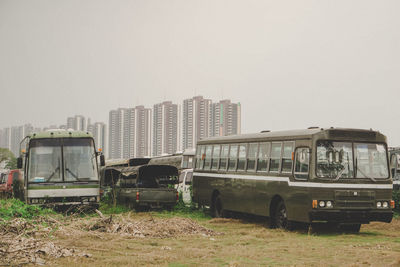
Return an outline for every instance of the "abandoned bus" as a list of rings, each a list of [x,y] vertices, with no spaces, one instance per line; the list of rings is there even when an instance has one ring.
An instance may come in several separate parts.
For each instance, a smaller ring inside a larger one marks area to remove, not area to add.
[[[24,194],[25,200],[28,204],[56,206],[63,205],[87,205],[95,207],[99,205],[99,177],[97,160],[98,152],[96,152],[94,141],[90,133],[78,131],[52,130],[36,133],[26,137],[23,141],[26,141],[26,151],[18,160],[19,168],[22,168],[23,158],[25,163],[24,170]],[[103,164],[104,158],[101,154],[100,159]]]
[[[386,137],[379,132],[368,130],[331,128],[325,129],[312,127],[308,129],[276,132],[267,132],[212,138],[198,142],[193,180],[193,200],[201,206],[210,206],[214,217],[222,217],[226,211],[242,212],[270,217],[271,227],[290,229],[297,222],[309,223],[316,222],[328,222],[349,231],[359,231],[361,224],[377,221],[388,222],[392,221],[394,203],[392,199],[392,181],[389,171]]]
[[[170,165],[175,167],[179,170],[188,169],[193,168],[193,161],[195,153],[194,149],[186,149],[185,151],[174,154],[168,155],[159,156],[152,158],[151,159],[148,163],[150,165]]]

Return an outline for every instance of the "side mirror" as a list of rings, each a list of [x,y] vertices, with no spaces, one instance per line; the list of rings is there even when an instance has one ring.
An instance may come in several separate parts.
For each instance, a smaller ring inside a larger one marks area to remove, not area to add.
[[[105,158],[103,154],[101,154],[100,157],[100,164],[101,166],[105,166]]]
[[[23,167],[23,161],[22,157],[18,157],[17,160],[17,167],[18,169],[22,169]]]

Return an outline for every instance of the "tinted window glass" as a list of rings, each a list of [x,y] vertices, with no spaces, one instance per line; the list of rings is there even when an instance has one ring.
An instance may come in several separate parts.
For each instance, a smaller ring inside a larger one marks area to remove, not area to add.
[[[220,145],[214,145],[213,148],[212,164],[211,168],[212,170],[216,170],[218,169],[218,165],[220,154]]]
[[[227,166],[228,157],[229,149],[229,145],[222,145],[220,160],[219,170],[226,170]]]
[[[294,142],[284,142],[283,156],[282,159],[282,172],[288,173],[292,171],[292,154],[294,147]]]
[[[268,161],[269,156],[270,152],[270,143],[261,143],[259,147],[258,157],[257,170],[260,171],[267,171]]]
[[[309,171],[309,165],[310,153],[308,148],[300,148],[296,150],[295,161],[295,168],[294,175],[295,173],[295,178],[304,179],[308,179]]]
[[[272,143],[271,148],[271,153],[270,166],[269,168],[270,172],[279,172],[279,166],[281,157],[282,147],[282,143],[278,142],[280,143]]]
[[[249,145],[248,153],[247,166],[247,170],[250,171],[254,171],[255,169],[258,150],[258,144],[256,143],[252,143],[250,144]]]
[[[206,146],[206,147],[204,163],[204,168],[205,170],[209,170],[211,166],[212,147],[213,146],[210,145]]]
[[[237,159],[238,149],[238,145],[230,145],[229,160],[228,170],[234,171],[235,169],[236,171]]]
[[[246,156],[246,149],[247,145],[245,144],[241,144],[239,147],[238,164],[237,169],[240,170],[245,170]]]

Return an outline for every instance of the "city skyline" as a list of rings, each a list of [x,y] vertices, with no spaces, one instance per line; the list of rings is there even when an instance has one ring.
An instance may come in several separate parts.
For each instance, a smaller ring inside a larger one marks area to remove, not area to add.
[[[108,124],[101,122],[91,122],[91,118],[81,115],[75,115],[67,117],[64,123],[40,128],[27,124],[23,126],[16,126],[0,129],[0,147],[8,147],[14,154],[18,152],[19,140],[35,131],[58,129],[88,131],[92,133],[97,147],[102,149],[107,157],[111,159],[151,156],[156,156],[175,153],[186,149],[195,147],[197,141],[203,138],[241,133],[241,103],[232,103],[230,99],[225,99],[214,102],[199,95],[188,99],[184,99],[181,104],[176,104],[171,101],[166,101],[156,104],[151,108],[146,108],[142,105],[131,108],[118,108],[109,111]],[[187,143],[188,135],[192,139]]]

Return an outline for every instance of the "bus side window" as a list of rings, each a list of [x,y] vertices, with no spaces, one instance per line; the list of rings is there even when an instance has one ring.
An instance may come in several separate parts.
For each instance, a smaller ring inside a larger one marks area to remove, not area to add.
[[[255,171],[257,155],[258,151],[258,144],[256,143],[253,143],[249,144],[249,149],[247,159],[247,171]]]
[[[291,173],[292,171],[292,165],[293,163],[292,158],[292,154],[294,147],[294,142],[284,142],[283,150],[282,163],[282,172],[285,173]]]
[[[238,150],[238,146],[237,144],[234,144],[230,145],[229,159],[228,168],[229,171],[236,171],[237,165]]]
[[[217,170],[218,168],[218,164],[220,156],[220,145],[214,145],[213,148],[212,160],[211,167],[212,170]]]
[[[278,173],[280,168],[281,155],[282,149],[282,142],[275,142],[277,143],[272,143],[271,150],[271,156],[269,170],[270,172],[274,172]]]
[[[246,152],[247,144],[243,144],[239,145],[238,159],[238,163],[237,170],[245,171],[246,158],[247,154]]]
[[[259,147],[258,156],[257,167],[257,171],[262,171],[266,172],[268,168],[268,161],[270,153],[270,143],[261,143]]]
[[[308,179],[309,175],[310,152],[311,151],[307,148],[298,148],[296,149],[295,158],[295,166],[294,175],[296,179]]]
[[[201,150],[202,146],[198,145],[196,151],[196,156],[195,169],[200,169],[201,154]]]
[[[219,170],[225,170],[227,169],[227,165],[229,149],[229,145],[222,145],[221,154],[220,159]]]
[[[207,146],[206,147],[205,151],[204,168],[205,170],[209,170],[211,167],[211,161],[212,151],[212,147],[213,146],[209,145]]]

